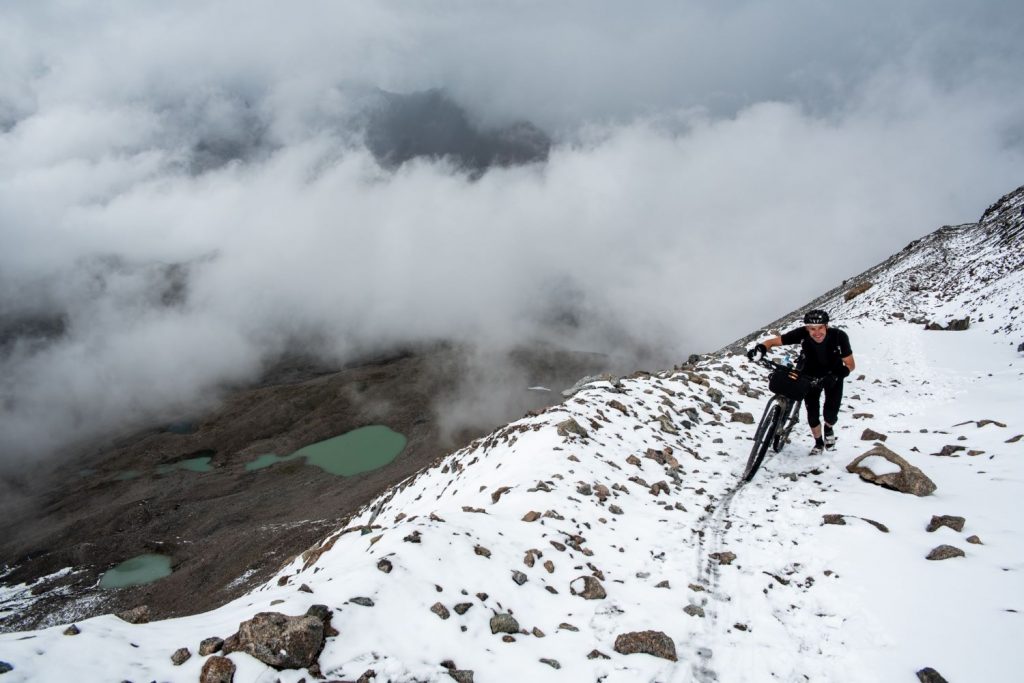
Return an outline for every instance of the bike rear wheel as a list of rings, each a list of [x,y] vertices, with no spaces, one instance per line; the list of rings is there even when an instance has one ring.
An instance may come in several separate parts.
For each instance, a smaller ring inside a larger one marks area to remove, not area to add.
[[[763,415],[755,433],[754,441],[742,479],[745,482],[749,482],[756,473],[763,461],[765,455],[774,438],[778,424],[782,417],[782,405],[778,398],[773,397],[766,407]]]

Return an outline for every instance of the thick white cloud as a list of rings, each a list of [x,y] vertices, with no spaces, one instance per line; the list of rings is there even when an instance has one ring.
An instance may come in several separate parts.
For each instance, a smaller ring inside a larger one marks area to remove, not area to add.
[[[551,336],[578,348],[634,353],[644,345],[666,360],[717,347],[809,299],[943,223],[974,221],[989,202],[1021,183],[1023,94],[1014,86],[1024,64],[1020,9],[1013,3],[910,2],[839,9],[815,2],[641,3],[543,2],[312,3],[299,12],[275,2],[215,3],[6,3],[0,13],[0,304],[8,316],[49,309],[66,315],[66,337],[52,345],[10,344],[2,361],[0,435],[11,453],[54,446],[120,422],[169,414],[210,395],[220,383],[257,373],[261,360],[297,343],[340,359],[369,348],[424,339],[453,338],[487,348]],[[547,164],[491,170],[475,180],[441,162],[414,161],[392,172],[379,168],[351,125],[366,93],[357,85],[404,91],[444,87],[480,122],[501,123],[528,117],[556,136]],[[184,264],[186,295],[167,306],[168,264]],[[228,150],[238,162],[197,164],[197,149]],[[549,322],[570,309],[583,321],[572,337]]]

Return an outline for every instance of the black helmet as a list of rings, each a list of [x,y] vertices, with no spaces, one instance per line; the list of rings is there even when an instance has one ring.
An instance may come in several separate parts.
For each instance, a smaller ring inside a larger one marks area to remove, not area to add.
[[[816,309],[806,313],[803,320],[805,325],[817,325],[828,324],[829,320],[829,314],[823,310]]]

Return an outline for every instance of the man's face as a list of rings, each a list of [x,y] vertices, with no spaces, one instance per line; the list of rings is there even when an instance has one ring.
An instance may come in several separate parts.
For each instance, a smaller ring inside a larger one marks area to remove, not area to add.
[[[818,325],[807,325],[805,326],[810,335],[810,336],[815,343],[822,343],[826,335],[827,325],[823,324]]]

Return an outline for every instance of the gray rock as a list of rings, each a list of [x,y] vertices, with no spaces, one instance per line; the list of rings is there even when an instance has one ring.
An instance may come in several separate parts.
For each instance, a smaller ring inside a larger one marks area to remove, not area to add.
[[[142,605],[119,613],[115,616],[131,624],[144,624],[149,622],[150,616],[150,611],[147,605]]]
[[[846,467],[847,471],[858,475],[863,480],[897,491],[923,497],[934,493],[937,487],[920,469],[912,465],[900,456],[883,445],[879,444],[855,459]],[[877,474],[867,467],[860,465],[864,460],[873,456],[879,456],[898,466],[901,470],[895,473]]]
[[[198,683],[233,683],[233,679],[236,668],[235,663],[226,657],[220,656],[212,656],[203,665]]]
[[[588,652],[587,658],[592,660],[595,659],[610,659],[610,657],[597,649],[593,649],[589,654]]]
[[[0,674],[4,674],[14,670],[14,667],[10,664],[4,661],[0,661]]]
[[[733,412],[730,421],[733,422],[737,422],[745,424],[754,424],[754,418],[752,414],[747,412]]]
[[[585,575],[577,578],[570,583],[570,592],[574,595],[578,595],[586,599],[604,599],[608,595],[599,580],[592,576]]]
[[[863,432],[861,436],[861,440],[866,441],[887,441],[887,435],[877,432],[867,427]]]
[[[385,573],[389,573],[392,571],[393,567],[392,563],[387,559],[381,559],[377,564],[377,568],[381,571]]]
[[[436,602],[435,604],[431,606],[430,610],[443,620],[447,620],[450,616],[449,610],[440,602]]]
[[[921,683],[949,683],[937,671],[930,667],[926,667],[916,672],[916,674],[920,682]]]
[[[198,650],[199,656],[206,656],[218,652],[223,648],[224,640],[218,637],[210,637],[201,641]]]
[[[72,636],[80,634],[81,632],[79,628],[73,624],[63,631],[63,635]]]
[[[844,515],[840,514],[824,514],[822,525],[846,525]]]
[[[539,661],[542,663],[546,664],[557,670],[561,668],[560,664],[557,660],[546,658],[541,658]]]
[[[705,617],[705,612],[703,608],[697,605],[689,604],[683,610],[687,615],[703,618]]]
[[[188,648],[178,648],[172,655],[170,659],[175,666],[179,666],[192,657],[191,653]]]
[[[512,570],[512,578],[514,582],[518,585],[523,585],[528,579],[527,575],[523,572],[516,570]]]
[[[957,547],[943,544],[930,551],[926,559],[931,560],[943,560],[965,556],[965,552]]]
[[[511,614],[501,613],[491,617],[489,623],[492,634],[503,633],[514,634],[519,632],[520,627],[516,619]]]
[[[450,670],[446,673],[458,683],[474,683],[474,672],[471,670]]]
[[[980,538],[976,535],[972,535],[966,539],[967,542],[972,544],[976,544],[980,545],[983,544]]]
[[[708,387],[707,393],[710,399],[717,404],[721,403],[721,402],[724,397],[723,393],[719,389],[712,387]]]
[[[458,603],[453,608],[457,614],[462,615],[466,613],[474,604],[468,602]]]
[[[958,532],[962,532],[965,524],[965,518],[960,516],[942,515],[932,517],[926,529],[929,532],[933,532],[944,526],[952,529]]]
[[[931,454],[937,456],[956,457],[960,457],[956,455],[957,452],[966,450],[966,447],[958,445],[945,445],[939,452]]]
[[[564,437],[574,434],[583,438],[588,438],[588,433],[574,418],[570,418],[557,425],[557,433]]]
[[[710,553],[709,557],[718,561],[720,565],[731,565],[737,556],[733,553],[729,551]]]
[[[277,669],[292,669],[307,668],[315,662],[324,642],[325,634],[325,623],[320,619],[311,615],[289,616],[276,612],[260,612],[251,619],[240,624],[236,639],[229,639],[224,646],[225,655],[235,650],[245,652],[262,662]]]
[[[362,606],[367,607],[373,607],[375,603],[371,598],[367,597],[354,597],[350,599],[351,603]]]
[[[487,558],[491,558],[491,551],[485,547],[477,544],[474,548],[474,553],[479,556]]]
[[[648,630],[639,632],[628,632],[617,636],[614,645],[614,651],[625,655],[643,653],[673,661],[677,661],[675,645],[671,638],[661,631]]]

